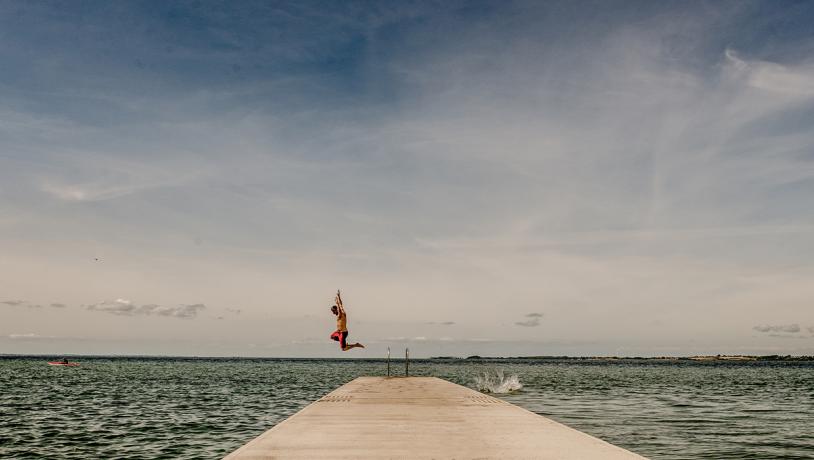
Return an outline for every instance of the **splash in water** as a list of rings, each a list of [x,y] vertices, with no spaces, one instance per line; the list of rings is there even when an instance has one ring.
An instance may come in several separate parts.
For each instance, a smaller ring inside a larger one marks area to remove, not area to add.
[[[520,390],[523,386],[520,382],[516,373],[506,377],[502,370],[496,370],[492,372],[486,370],[481,374],[475,375],[474,380],[477,390],[486,393],[491,393],[504,394]]]

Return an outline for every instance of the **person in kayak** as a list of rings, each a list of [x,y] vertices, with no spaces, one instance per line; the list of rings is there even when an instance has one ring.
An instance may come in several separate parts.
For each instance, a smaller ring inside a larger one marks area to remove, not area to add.
[[[335,304],[331,308],[332,313],[336,316],[337,326],[337,330],[331,334],[330,338],[335,341],[339,342],[342,351],[347,351],[354,348],[365,348],[363,344],[358,343],[348,344],[347,339],[349,333],[347,327],[347,316],[343,306],[343,305],[339,289],[336,295]]]

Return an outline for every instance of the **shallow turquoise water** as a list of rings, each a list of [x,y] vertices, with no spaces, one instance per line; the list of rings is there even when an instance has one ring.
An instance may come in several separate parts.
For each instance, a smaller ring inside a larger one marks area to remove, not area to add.
[[[51,367],[41,358],[0,359],[0,458],[113,458],[146,459],[161,458],[218,459],[334,388],[360,375],[382,375],[387,371],[383,361],[82,358],[78,368]],[[495,360],[486,362],[417,361],[410,364],[411,375],[434,375],[473,388],[476,375],[501,369],[507,376],[516,373],[524,387],[518,392],[498,396],[518,405],[654,459],[814,459],[814,365],[810,363],[671,363]],[[399,362],[393,370],[404,371]]]

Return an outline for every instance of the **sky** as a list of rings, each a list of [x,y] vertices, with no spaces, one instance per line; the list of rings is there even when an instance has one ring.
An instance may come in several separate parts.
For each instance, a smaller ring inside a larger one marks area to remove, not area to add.
[[[412,356],[814,354],[814,37],[814,2],[639,1],[239,2],[189,1],[69,2],[1,1],[0,15],[0,353],[378,358],[410,347]],[[344,353],[328,338],[336,323],[329,310],[336,289],[343,289],[351,337],[368,347]]]

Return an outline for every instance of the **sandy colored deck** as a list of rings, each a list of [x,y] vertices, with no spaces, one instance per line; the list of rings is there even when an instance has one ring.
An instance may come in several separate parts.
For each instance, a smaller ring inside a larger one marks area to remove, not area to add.
[[[643,457],[503,401],[441,379],[429,377],[393,378],[377,377],[361,377],[339,388],[315,402],[226,457],[230,460],[243,459],[380,459],[384,458],[463,459],[639,459]]]

